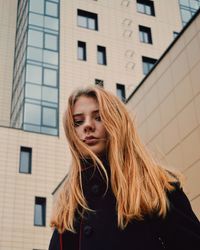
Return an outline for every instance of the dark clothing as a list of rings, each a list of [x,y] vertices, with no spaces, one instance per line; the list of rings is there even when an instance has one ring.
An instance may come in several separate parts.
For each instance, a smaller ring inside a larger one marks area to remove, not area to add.
[[[160,250],[164,249],[169,250],[200,250],[200,224],[197,218],[193,212],[190,204],[186,196],[178,184],[175,184],[176,189],[168,194],[168,196],[170,203],[170,209],[166,217],[163,219],[156,216],[146,216],[143,221],[138,221],[134,220],[123,230],[119,229],[117,225],[116,200],[112,192],[110,185],[106,193],[105,192],[106,184],[96,169],[95,174],[93,166],[88,168],[89,169],[84,170],[82,179],[83,185],[83,191],[89,206],[92,209],[96,212],[87,212],[84,217],[84,218],[77,221],[75,227],[77,231],[76,234],[66,231],[62,235],[63,250],[148,250]],[[50,243],[49,250],[61,250],[60,245],[60,235],[55,229]]]

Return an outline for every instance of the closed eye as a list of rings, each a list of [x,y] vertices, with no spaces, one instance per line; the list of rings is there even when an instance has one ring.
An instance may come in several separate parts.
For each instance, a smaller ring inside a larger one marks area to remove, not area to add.
[[[81,123],[82,125],[84,121],[82,120],[75,120],[74,122],[74,126],[77,127],[81,125]]]

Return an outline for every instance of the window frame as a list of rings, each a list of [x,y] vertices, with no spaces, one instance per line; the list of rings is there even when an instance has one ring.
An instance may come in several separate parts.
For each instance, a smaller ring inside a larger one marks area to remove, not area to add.
[[[157,59],[144,56],[142,56],[142,63],[143,73],[145,76],[149,73],[156,63],[157,61]],[[148,71],[149,72],[145,72],[145,65],[147,65]]]
[[[100,65],[107,65],[107,60],[106,47],[104,46],[97,45],[97,63]],[[102,57],[101,55],[102,59],[102,64],[99,58],[100,54],[98,53],[101,53]]]
[[[146,26],[140,25],[139,26],[139,38],[141,43],[149,44],[153,44],[152,37],[151,28]]]
[[[104,86],[104,81],[101,79],[99,79],[95,78],[95,85],[99,86],[103,88]]]
[[[20,146],[20,152],[19,167],[19,173],[27,174],[31,174],[32,172],[32,148],[30,147]],[[21,170],[22,158],[22,152],[26,152],[29,153],[29,158],[28,162],[29,160],[28,167],[28,171],[25,171],[27,172]]]
[[[136,8],[138,13],[146,14],[147,15],[151,16],[155,16],[155,11],[154,2],[149,0],[148,1],[144,0],[137,0],[136,3]],[[139,10],[139,5],[142,5],[144,9],[144,11]],[[148,13],[148,9],[146,8],[150,8],[150,13]]]
[[[77,41],[77,59],[81,61],[87,61],[87,53],[86,42],[81,41]],[[82,49],[83,55],[82,57],[79,57],[79,49]]]
[[[98,31],[98,14],[91,12],[86,11],[81,9],[77,9],[77,26],[83,28],[85,28],[91,30]],[[86,23],[86,25],[85,26],[81,25],[79,17],[81,17],[85,19]],[[91,19],[92,20],[94,21],[94,29],[92,28],[91,27],[89,23]]]
[[[125,85],[120,83],[116,83],[116,89],[117,95],[120,100],[125,103],[126,101],[126,92]],[[120,90],[122,94],[122,95],[119,96],[118,94],[118,90]]]
[[[47,204],[46,200],[46,197],[41,197],[35,196],[34,209],[34,226],[45,227],[46,227],[46,202]],[[42,223],[40,224],[36,224],[36,205],[41,205],[42,207]]]

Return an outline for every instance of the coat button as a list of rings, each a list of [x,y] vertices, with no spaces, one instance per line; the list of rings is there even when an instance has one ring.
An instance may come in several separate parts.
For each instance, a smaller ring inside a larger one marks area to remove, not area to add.
[[[83,229],[84,235],[86,236],[90,236],[92,232],[92,227],[90,225],[86,225]]]
[[[91,190],[94,195],[98,195],[100,193],[100,189],[99,185],[96,184],[92,186]]]

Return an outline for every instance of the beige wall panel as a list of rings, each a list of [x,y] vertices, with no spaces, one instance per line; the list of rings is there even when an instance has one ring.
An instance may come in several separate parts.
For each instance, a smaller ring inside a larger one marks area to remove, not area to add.
[[[194,100],[195,107],[196,115],[198,122],[199,125],[200,123],[200,94],[196,96]]]
[[[136,120],[139,131],[143,140],[153,153],[163,164],[169,168],[183,172],[186,178],[184,186],[194,209],[200,219],[199,200],[200,190],[199,186],[200,170],[199,166],[200,156],[200,94],[200,86],[199,82],[200,76],[200,51],[199,28],[197,25],[200,21],[200,14],[181,35],[157,65],[150,75],[144,80],[141,86],[133,95],[127,105],[129,109],[136,114]],[[152,90],[147,86],[150,85],[158,91],[146,93],[145,90]],[[142,115],[139,114],[145,103],[147,112]],[[138,95],[141,101],[137,102],[133,98],[138,99]],[[152,86],[151,79],[155,79]],[[151,113],[152,109],[156,110]],[[133,104],[134,108],[130,108]],[[150,84],[148,81],[150,78]]]
[[[191,80],[191,85],[193,90],[193,94],[194,96],[198,94],[199,92],[200,94],[200,82],[199,78],[200,66],[200,62],[198,62],[197,65],[194,66],[191,70],[189,76]]]
[[[193,99],[193,93],[192,89],[191,82],[189,75],[188,75],[174,88],[175,98],[176,105],[173,106],[176,106],[177,112],[178,112],[188,103]]]
[[[12,79],[12,74],[14,58],[14,53],[16,25],[17,0],[11,0],[3,1],[5,0],[0,0],[0,21],[1,25],[0,34],[0,59],[1,57],[0,64],[0,90],[1,88],[0,95],[0,125],[5,126],[9,126],[10,120],[10,107],[11,101]]]
[[[199,172],[200,164],[200,160],[196,161],[191,167],[187,169],[184,173],[187,175],[186,186],[187,193],[190,198],[193,199],[199,195],[198,189],[199,189],[200,171]]]
[[[176,114],[175,101],[175,97],[174,92],[172,92],[163,100],[165,101],[161,102],[159,108],[160,108],[161,120],[162,127],[166,126],[174,117]]]

